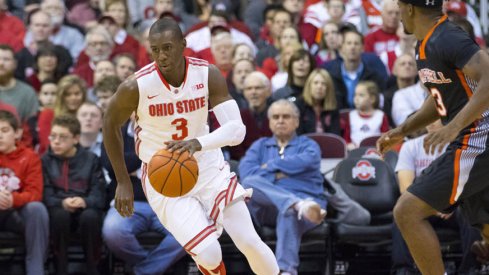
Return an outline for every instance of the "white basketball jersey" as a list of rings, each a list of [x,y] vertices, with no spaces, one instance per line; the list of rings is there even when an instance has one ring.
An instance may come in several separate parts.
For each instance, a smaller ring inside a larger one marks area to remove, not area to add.
[[[186,57],[186,71],[184,81],[180,87],[173,87],[167,83],[154,61],[135,73],[139,90],[139,101],[137,112],[135,130],[135,149],[140,159],[145,163],[149,162],[154,153],[165,147],[164,141],[193,139],[209,133],[208,121],[208,99],[209,95],[208,88],[208,62],[197,58]],[[212,179],[218,169],[222,169],[225,164],[221,149],[214,149],[194,153],[199,167],[199,179],[194,189],[198,189],[199,183]]]
[[[381,110],[375,110],[371,116],[367,118],[360,115],[357,110],[353,110],[349,112],[350,133],[351,139],[354,144],[359,145],[362,140],[368,137],[379,135],[381,134],[381,128],[383,120],[384,114]]]

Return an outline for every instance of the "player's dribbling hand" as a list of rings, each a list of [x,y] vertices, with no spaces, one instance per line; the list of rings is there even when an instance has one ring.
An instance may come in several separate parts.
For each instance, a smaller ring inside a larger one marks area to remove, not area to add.
[[[119,183],[117,185],[115,196],[115,207],[116,209],[122,217],[129,217],[133,214],[134,210],[134,197],[132,184],[131,182],[123,184]]]
[[[165,144],[167,146],[166,149],[171,152],[176,151],[179,153],[183,152],[188,151],[190,156],[193,156],[194,153],[201,150],[203,148],[202,147],[200,143],[197,139],[190,139],[192,140],[176,141],[166,141]]]
[[[397,127],[381,135],[381,137],[377,140],[376,145],[378,153],[379,152],[383,155],[390,149],[395,145],[401,143],[404,138],[405,135],[404,135],[399,127]]]
[[[426,153],[431,155],[435,153],[437,149],[440,154],[448,143],[453,141],[458,135],[458,131],[453,130],[448,126],[443,126],[442,128],[433,131],[427,134],[424,140],[423,146]]]

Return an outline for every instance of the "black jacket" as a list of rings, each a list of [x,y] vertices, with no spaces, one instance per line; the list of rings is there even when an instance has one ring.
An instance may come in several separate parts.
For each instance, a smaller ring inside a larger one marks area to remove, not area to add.
[[[306,104],[302,97],[295,102],[300,111],[300,124],[297,130],[297,134],[316,133],[316,115],[314,110],[310,105]],[[321,112],[320,117],[322,128],[325,133],[331,133],[341,135],[339,110],[333,110],[331,111],[325,111]]]
[[[341,66],[343,62],[341,59],[336,59],[323,65],[323,68],[327,70],[330,74],[333,80],[336,94],[337,103],[337,107],[339,110],[343,109],[354,108],[354,106],[349,106],[347,99],[347,89],[342,76],[341,70]],[[385,84],[386,80],[381,73],[374,70],[369,66],[364,64],[364,68],[362,73],[360,77],[360,81],[369,80],[373,81],[377,84],[379,88],[381,93],[385,90]]]
[[[44,192],[43,199],[47,207],[61,207],[64,198],[77,196],[82,197],[85,201],[88,208],[104,209],[105,205],[106,183],[103,175],[102,168],[99,158],[95,154],[84,148],[78,145],[76,155],[70,158],[62,158],[53,154],[51,148],[42,158],[42,162],[44,182]]]

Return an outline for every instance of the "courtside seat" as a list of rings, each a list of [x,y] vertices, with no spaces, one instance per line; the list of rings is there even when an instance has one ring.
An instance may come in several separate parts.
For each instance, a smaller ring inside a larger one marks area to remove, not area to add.
[[[327,133],[312,133],[304,135],[314,140],[319,146],[321,150],[321,159],[334,158],[345,158],[347,155],[347,146],[345,140],[341,137],[335,134]]]
[[[0,231],[0,249],[3,248],[15,248],[20,247],[24,248],[24,236],[19,234],[5,231]]]
[[[388,258],[390,254],[390,246],[392,242],[392,234],[391,234],[393,219],[392,211],[399,196],[399,189],[396,182],[395,174],[389,165],[381,159],[360,157],[360,158],[349,157],[341,162],[337,165],[332,179],[339,184],[350,198],[356,201],[370,212],[371,216],[371,222],[367,225],[354,225],[342,223],[332,223],[332,230],[333,250],[335,254],[335,261],[341,260],[352,261],[363,253],[369,256],[375,255],[372,259],[379,259],[378,254]],[[345,256],[349,253],[341,253],[344,247],[353,248],[355,252]]]
[[[360,147],[371,146],[376,146],[376,143],[380,136],[370,136],[372,137],[368,137],[362,140],[359,145]]]

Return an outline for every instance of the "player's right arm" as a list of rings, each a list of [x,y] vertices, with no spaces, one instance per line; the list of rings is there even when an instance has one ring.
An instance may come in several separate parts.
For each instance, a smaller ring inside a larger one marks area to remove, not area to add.
[[[419,110],[412,115],[407,118],[406,121],[397,127],[381,135],[377,142],[377,150],[383,154],[395,145],[401,143],[405,136],[424,128],[435,121],[440,118],[436,108],[435,99],[430,95],[429,95]]]
[[[112,97],[109,102],[106,113],[104,114],[103,135],[104,145],[108,156],[113,167],[117,182],[117,186],[115,198],[115,207],[123,217],[127,217],[133,214],[133,202],[134,198],[133,194],[132,183],[125,164],[124,157],[123,140],[121,130],[122,125],[127,121],[133,112],[137,110],[139,98],[139,91],[135,77],[130,77],[119,86],[116,92]]]

